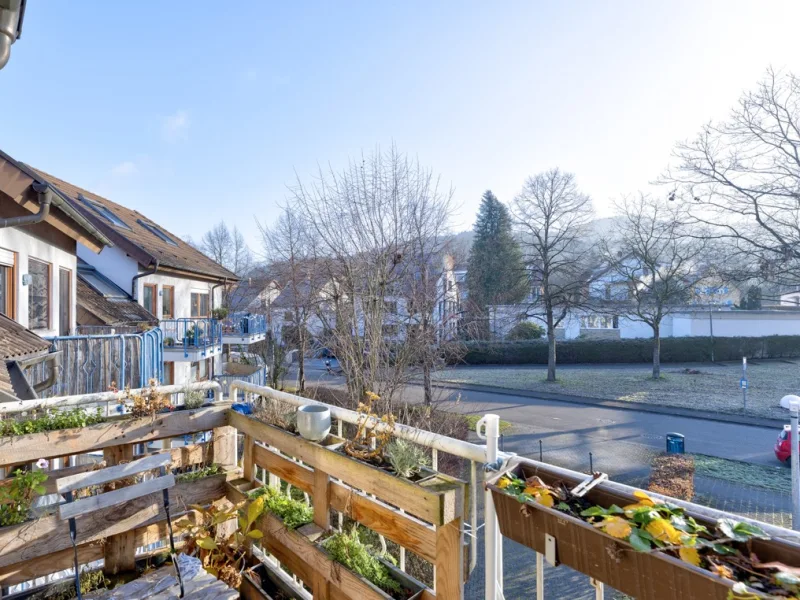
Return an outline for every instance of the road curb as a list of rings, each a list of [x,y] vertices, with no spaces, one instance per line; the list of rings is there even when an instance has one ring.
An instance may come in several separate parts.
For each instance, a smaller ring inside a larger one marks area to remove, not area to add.
[[[625,402],[564,394],[513,389],[494,386],[450,383],[445,382],[433,384],[436,388],[459,390],[475,391],[503,395],[525,397],[535,399],[556,401],[584,405],[596,406],[630,411],[651,413],[725,423],[764,428],[782,428],[786,421],[780,419],[720,413],[709,411],[655,405],[635,404]]]

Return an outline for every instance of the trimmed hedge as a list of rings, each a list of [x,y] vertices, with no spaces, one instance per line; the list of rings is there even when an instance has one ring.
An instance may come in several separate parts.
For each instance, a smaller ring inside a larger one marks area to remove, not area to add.
[[[652,338],[638,339],[610,340],[592,340],[582,339],[557,341],[557,361],[561,364],[596,363],[643,363],[652,362]],[[715,361],[739,361],[743,356],[756,359],[800,357],[800,336],[769,336],[765,337],[717,337],[713,339]],[[478,341],[465,343],[466,351],[460,363],[470,365],[493,364],[547,364],[548,347],[546,339],[514,342],[484,342]],[[669,337],[661,339],[661,362],[706,362],[711,360],[711,337]]]

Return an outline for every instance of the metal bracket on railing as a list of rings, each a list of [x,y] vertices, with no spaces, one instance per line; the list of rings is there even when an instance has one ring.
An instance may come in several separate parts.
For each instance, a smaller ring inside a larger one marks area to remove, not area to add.
[[[578,497],[582,497],[590,490],[597,485],[608,480],[608,474],[596,472],[571,490],[571,495]]]
[[[505,461],[503,458],[497,458],[497,460],[491,463],[484,463],[484,471],[489,472],[495,472],[501,470]]]

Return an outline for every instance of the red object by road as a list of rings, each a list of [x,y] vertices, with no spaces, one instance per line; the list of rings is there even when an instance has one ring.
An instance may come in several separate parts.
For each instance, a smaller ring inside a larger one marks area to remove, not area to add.
[[[785,425],[776,442],[774,449],[775,454],[779,461],[789,464],[791,456],[791,426]]]

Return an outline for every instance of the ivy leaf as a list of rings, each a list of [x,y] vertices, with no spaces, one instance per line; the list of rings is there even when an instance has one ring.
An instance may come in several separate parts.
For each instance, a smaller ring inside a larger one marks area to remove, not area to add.
[[[690,525],[687,522],[683,517],[673,515],[670,520],[671,524],[677,529],[684,532],[691,533]]]
[[[733,555],[737,553],[735,549],[727,545],[714,543],[715,544],[711,544],[711,548],[718,554],[723,555]]]
[[[564,511],[566,512],[570,511],[570,507],[567,503],[563,502],[559,502],[557,506],[555,508],[560,511]]]
[[[739,542],[745,542],[752,538],[769,539],[769,536],[758,526],[728,518],[723,518],[718,521],[717,526],[721,533],[726,537]]]
[[[649,533],[646,538],[643,534],[644,531],[634,528],[629,536],[628,541],[634,549],[640,552],[647,552],[651,550],[651,543]]]
[[[607,513],[606,509],[598,506],[593,506],[581,512],[581,516],[588,517],[592,517],[605,516]]]
[[[247,537],[255,539],[260,539],[263,537],[263,533],[259,530],[254,529],[248,532]]]
[[[679,555],[682,560],[699,568],[701,561],[700,556],[696,548],[688,547],[683,547],[679,549]]]
[[[608,515],[609,514],[623,514],[626,512],[622,508],[615,504],[612,504],[607,510]]]
[[[604,532],[617,539],[626,539],[632,534],[632,528],[629,522],[623,518],[616,516],[612,516],[607,518],[601,525]]]

